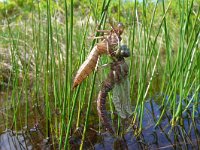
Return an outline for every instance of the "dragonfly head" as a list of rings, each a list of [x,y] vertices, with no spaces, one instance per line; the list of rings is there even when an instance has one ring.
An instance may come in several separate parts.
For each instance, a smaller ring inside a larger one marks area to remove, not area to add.
[[[124,58],[125,57],[129,57],[130,55],[130,51],[128,47],[126,46],[128,45],[120,45],[120,46],[115,52],[115,58],[116,56],[117,60],[120,60]]]

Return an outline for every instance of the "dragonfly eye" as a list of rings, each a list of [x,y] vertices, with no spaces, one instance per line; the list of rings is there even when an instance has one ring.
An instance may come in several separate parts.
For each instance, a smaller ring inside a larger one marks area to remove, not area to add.
[[[129,48],[125,45],[121,45],[120,50],[120,55],[123,57],[129,57],[130,56],[130,52]]]

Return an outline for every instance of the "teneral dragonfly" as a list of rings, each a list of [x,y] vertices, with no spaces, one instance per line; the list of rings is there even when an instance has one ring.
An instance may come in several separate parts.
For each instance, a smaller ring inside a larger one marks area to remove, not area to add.
[[[102,87],[98,95],[97,104],[97,108],[99,116],[101,119],[104,126],[105,126],[107,130],[113,134],[114,134],[114,130],[110,124],[107,114],[106,107],[105,102],[106,104],[106,98],[108,94],[112,89],[113,91],[113,102],[116,110],[120,116],[121,118],[125,118],[131,115],[132,113],[130,101],[130,90],[128,76],[128,66],[125,61],[124,57],[128,57],[130,56],[130,52],[126,45],[121,45],[118,49],[114,51],[112,58],[113,58],[113,62],[111,63],[110,72],[106,80],[103,82]]]
[[[104,33],[104,36],[99,38],[104,39],[99,43],[96,44],[85,61],[84,62],[79,69],[74,79],[73,88],[74,88],[80,84],[95,68],[97,64],[98,60],[98,59],[102,54],[106,54],[110,56],[111,57],[113,61],[111,64],[110,72],[107,79],[103,82],[102,87],[98,95],[97,104],[97,108],[99,116],[101,119],[104,126],[112,133],[114,133],[114,131],[111,126],[108,118],[105,104],[108,93],[112,90],[113,90],[113,101],[115,108],[118,113],[122,118],[126,118],[128,116],[132,113],[131,109],[130,98],[130,92],[128,76],[128,66],[126,63],[124,58],[130,56],[130,52],[126,45],[120,45],[121,37],[122,32],[123,34],[124,27],[122,23],[118,23],[117,27],[112,27],[112,30],[98,30],[98,32],[100,32]]]
[[[95,45],[85,61],[84,62],[80,67],[74,79],[73,85],[73,89],[74,88],[80,84],[95,68],[97,66],[98,58],[103,54],[107,54],[111,56],[113,55],[113,52],[116,46],[118,46],[120,41],[121,41],[121,34],[122,34],[124,29],[124,25],[121,23],[117,23],[119,24],[115,27],[111,27],[113,28],[110,30],[98,30],[96,31],[104,33],[104,36],[100,37],[95,37],[99,39],[104,39],[99,43],[98,43]]]

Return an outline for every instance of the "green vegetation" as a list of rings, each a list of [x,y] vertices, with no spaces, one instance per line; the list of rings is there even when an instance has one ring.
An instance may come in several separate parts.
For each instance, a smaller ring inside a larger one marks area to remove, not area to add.
[[[95,130],[103,131],[103,127],[99,125],[99,119],[97,118],[96,103],[97,95],[102,81],[107,76],[108,70],[100,67],[99,71],[92,74],[76,89],[72,91],[72,86],[73,78],[80,65],[97,41],[87,39],[93,35],[97,35],[95,30],[99,27],[102,29],[110,29],[109,21],[116,23],[120,21],[124,23],[126,28],[122,38],[122,42],[128,45],[131,51],[131,57],[127,59],[130,67],[129,75],[131,90],[131,99],[134,106],[134,113],[131,119],[130,127],[137,123],[139,127],[139,133],[142,129],[142,121],[145,101],[149,98],[156,96],[156,101],[161,107],[162,114],[157,121],[157,126],[161,122],[163,115],[166,111],[170,111],[173,115],[171,119],[172,126],[183,124],[182,114],[192,107],[193,113],[193,118],[199,106],[200,80],[200,0],[170,0],[153,2],[144,0],[143,2],[131,1],[113,1],[109,0],[99,1],[78,0],[52,1],[12,0],[0,4],[0,98],[0,108],[4,113],[0,116],[4,122],[5,128],[0,128],[0,131],[10,128],[16,131],[20,131],[25,127],[29,129],[38,124],[44,129],[45,137],[50,138],[54,147],[67,148],[69,145],[69,138],[71,134],[76,131],[79,127],[84,126],[83,130],[82,141],[80,148],[83,149],[84,140],[87,134],[88,126],[94,125]],[[112,95],[109,95],[107,110],[111,112],[111,117],[114,121],[114,108],[112,104]],[[101,56],[100,65],[111,62],[107,56]]]

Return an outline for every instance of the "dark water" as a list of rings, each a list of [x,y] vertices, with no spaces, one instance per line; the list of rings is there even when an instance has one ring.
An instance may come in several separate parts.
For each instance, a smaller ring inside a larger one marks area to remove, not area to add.
[[[178,125],[172,128],[170,124],[171,115],[169,111],[165,113],[161,123],[159,126],[155,127],[155,123],[158,119],[160,115],[161,109],[153,100],[151,100],[145,103],[145,108],[143,122],[143,128],[142,133],[138,136],[133,135],[137,129],[131,129],[125,134],[121,136],[116,137],[111,135],[107,132],[99,133],[90,126],[89,126],[86,138],[84,145],[84,149],[108,150],[113,149],[117,150],[130,149],[152,149],[150,150],[159,149],[169,150],[174,149],[200,149],[200,107],[195,113],[195,119],[193,120],[191,119],[192,111],[192,106],[182,117],[182,126]],[[17,149],[56,149],[58,148],[56,144],[52,144],[53,142],[49,140],[45,140],[44,135],[41,131],[36,125],[28,131],[15,133],[12,131],[6,131],[0,135],[0,149],[4,150]],[[80,145],[82,136],[82,128],[73,133],[70,139],[70,143],[71,149],[78,149]]]
[[[13,132],[9,130],[10,131],[6,131],[0,135],[0,149],[3,150],[15,150],[28,149],[28,150],[33,148],[31,144],[27,138],[26,135],[27,134],[19,133],[17,135]]]

